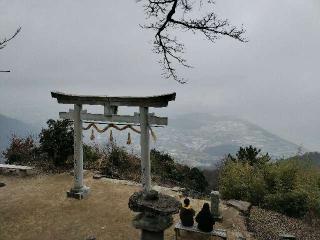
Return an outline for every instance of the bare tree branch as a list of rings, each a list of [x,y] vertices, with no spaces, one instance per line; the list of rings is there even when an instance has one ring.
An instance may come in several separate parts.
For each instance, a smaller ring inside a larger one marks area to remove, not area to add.
[[[16,37],[21,30],[21,27],[19,27],[16,31],[11,37],[7,39],[7,38],[2,39],[4,40],[0,40],[0,49],[3,49],[9,41]]]
[[[147,19],[152,22],[143,26],[143,27],[155,31],[154,48],[155,53],[162,55],[160,62],[163,69],[163,75],[167,78],[171,78],[180,83],[187,83],[184,79],[179,77],[176,72],[175,64],[179,64],[185,67],[191,67],[183,57],[184,49],[184,44],[178,41],[176,37],[172,34],[172,30],[178,28],[185,31],[190,31],[193,33],[201,32],[209,41],[213,42],[223,36],[227,36],[242,42],[248,41],[243,36],[245,32],[244,27],[238,28],[230,25],[228,19],[219,19],[212,9],[214,2],[211,0],[198,0],[200,10],[211,7],[210,12],[206,14],[201,18],[197,19],[187,16],[194,12],[195,4],[192,0],[145,0],[144,8]]]
[[[0,50],[4,48],[5,46],[6,48],[6,44],[18,35],[18,33],[21,31],[21,27],[19,27],[16,31],[11,37],[7,39],[7,38],[2,39],[4,40],[0,40]],[[4,73],[8,73],[11,71],[9,70],[0,70],[0,74],[1,72]]]

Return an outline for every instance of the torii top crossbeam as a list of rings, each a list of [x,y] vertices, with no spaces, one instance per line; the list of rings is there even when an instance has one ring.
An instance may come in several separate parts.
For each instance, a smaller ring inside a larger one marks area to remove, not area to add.
[[[168,101],[175,101],[176,93],[167,94],[155,96],[143,97],[133,97],[129,96],[121,97],[99,96],[79,95],[75,95],[58,92],[51,92],[51,96],[57,99],[58,103],[67,104],[79,104],[96,105],[100,105],[121,106],[127,106],[150,107],[164,107],[168,106]]]
[[[149,130],[151,125],[167,125],[167,118],[154,116],[154,114],[149,114],[149,107],[154,107],[158,108],[168,106],[168,102],[175,100],[176,93],[167,94],[147,97],[121,97],[99,96],[79,95],[60,93],[62,92],[51,92],[51,96],[57,99],[58,103],[74,105],[74,109],[67,112],[59,112],[60,118],[72,120],[74,121],[74,187],[68,192],[68,196],[82,199],[88,192],[90,189],[83,184],[83,151],[82,128],[82,120],[93,121],[102,121],[110,123],[118,123],[140,124],[141,134],[140,132],[141,158],[142,185],[144,191],[151,191],[151,176],[150,155]],[[82,105],[100,105],[104,106],[104,114],[92,114],[82,110]],[[139,113],[135,113],[133,116],[123,115],[117,115],[119,105],[120,106],[135,107],[139,107]]]

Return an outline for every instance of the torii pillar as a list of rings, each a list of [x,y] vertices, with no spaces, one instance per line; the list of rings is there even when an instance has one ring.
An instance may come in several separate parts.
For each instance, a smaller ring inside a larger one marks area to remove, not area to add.
[[[74,184],[72,188],[67,192],[67,196],[70,197],[78,199],[82,199],[86,197],[89,193],[90,188],[85,186],[83,183],[83,145],[82,124],[81,113],[82,109],[82,105],[80,104],[74,104],[73,118],[74,122]]]
[[[141,173],[142,179],[141,179],[143,190],[143,191],[147,192],[151,190],[151,176],[150,155],[150,137],[149,133],[148,112],[148,107],[139,107],[140,113],[140,124],[141,134],[140,138],[141,152],[141,167],[142,175]]]

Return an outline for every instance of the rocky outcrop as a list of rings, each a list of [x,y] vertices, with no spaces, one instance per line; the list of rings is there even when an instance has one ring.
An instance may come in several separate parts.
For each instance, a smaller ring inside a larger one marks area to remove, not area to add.
[[[292,235],[296,237],[296,239],[303,240],[320,240],[320,229],[317,227],[313,227],[309,225],[304,221],[300,219],[292,218],[286,216],[272,211],[266,210],[253,206],[250,212],[250,215],[248,223],[249,225],[249,229],[255,233],[257,239],[278,240],[280,235]]]
[[[231,199],[233,200],[229,200],[225,203],[227,203],[227,206],[233,207],[242,213],[246,215],[249,214],[250,209],[251,207],[251,203],[249,202],[237,200],[235,200]]]

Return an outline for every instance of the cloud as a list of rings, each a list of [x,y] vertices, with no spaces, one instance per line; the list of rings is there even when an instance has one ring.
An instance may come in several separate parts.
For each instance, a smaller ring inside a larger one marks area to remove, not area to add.
[[[67,109],[51,99],[49,90],[56,90],[79,93],[119,95],[148,95],[177,91],[177,100],[162,112],[170,115],[181,112],[198,111],[205,111],[217,114],[230,114],[240,116],[258,124],[279,135],[311,148],[320,150],[319,127],[320,109],[318,105],[320,98],[319,92],[320,86],[319,80],[320,70],[318,65],[320,34],[319,30],[320,22],[319,1],[315,0],[306,1],[292,0],[235,1],[227,0],[216,1],[215,9],[220,17],[228,17],[233,24],[246,26],[249,42],[245,44],[223,37],[214,44],[205,41],[202,36],[185,33],[178,33],[178,37],[186,43],[186,56],[193,69],[179,69],[181,74],[189,80],[188,85],[180,85],[173,81],[161,78],[161,69],[157,62],[159,57],[151,52],[153,33],[142,29],[138,25],[144,22],[143,10],[140,3],[133,1],[95,1],[3,0],[0,4],[0,36],[10,35],[18,26],[22,26],[22,31],[19,36],[0,52],[0,68],[11,69],[13,73],[0,75],[0,97],[1,103],[0,112],[30,122],[58,116],[58,111]]]

